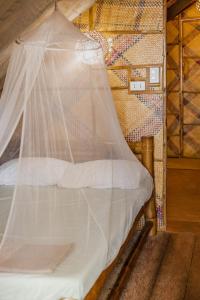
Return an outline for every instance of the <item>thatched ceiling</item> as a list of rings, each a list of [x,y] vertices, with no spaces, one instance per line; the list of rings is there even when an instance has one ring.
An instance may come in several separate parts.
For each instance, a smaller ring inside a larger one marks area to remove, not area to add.
[[[27,28],[32,24],[46,11],[53,6],[54,0],[10,0],[4,1],[6,0],[0,0],[0,8],[1,6],[0,15],[0,88],[6,72],[9,55],[12,42]]]
[[[11,49],[13,41],[23,32],[41,23],[47,15],[51,14],[51,13],[55,8],[55,0],[0,0],[0,62],[0,89],[1,91],[6,72]],[[63,14],[72,19],[78,15],[79,13],[93,4],[94,0],[57,0],[57,7]]]

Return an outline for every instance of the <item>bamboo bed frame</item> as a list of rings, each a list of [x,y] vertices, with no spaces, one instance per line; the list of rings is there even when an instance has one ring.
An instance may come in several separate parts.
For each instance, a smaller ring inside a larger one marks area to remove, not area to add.
[[[144,215],[145,217],[145,224],[136,242],[130,252],[122,267],[118,277],[111,289],[108,296],[105,300],[118,300],[124,287],[125,287],[135,263],[137,259],[149,234],[150,236],[156,235],[157,231],[155,196],[154,191],[151,197],[141,209],[135,220],[126,240],[122,246],[116,258],[110,266],[105,270],[101,274],[89,292],[86,296],[84,300],[97,300],[104,286],[106,281],[110,275],[112,271],[121,257],[130,241],[135,235],[140,218]],[[154,179],[154,141],[153,137],[143,137],[141,141],[136,144],[134,143],[128,144],[133,152],[141,155],[141,160],[143,164],[153,177]],[[61,300],[66,300],[65,299],[59,299]]]

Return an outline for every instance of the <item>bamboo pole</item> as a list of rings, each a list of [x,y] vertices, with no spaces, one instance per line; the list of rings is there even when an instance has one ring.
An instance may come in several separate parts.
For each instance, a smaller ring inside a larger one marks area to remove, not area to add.
[[[154,179],[154,141],[153,137],[143,137],[142,140],[142,160],[143,164],[152,176]],[[150,221],[153,223],[153,226],[150,232],[150,235],[156,235],[157,231],[157,223],[156,210],[155,197],[155,193],[153,192],[151,199],[150,199],[145,208],[145,218],[147,222]]]

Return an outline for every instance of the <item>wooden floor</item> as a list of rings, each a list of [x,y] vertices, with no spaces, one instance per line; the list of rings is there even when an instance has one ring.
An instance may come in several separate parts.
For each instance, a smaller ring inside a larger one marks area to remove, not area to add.
[[[200,235],[191,233],[180,233],[176,234],[172,233],[161,233],[154,238],[150,238],[143,249],[135,267],[132,272],[130,279],[126,287],[123,291],[120,300],[200,300]]]
[[[173,232],[200,232],[200,160],[174,160],[172,159],[168,161],[167,176],[167,230]]]

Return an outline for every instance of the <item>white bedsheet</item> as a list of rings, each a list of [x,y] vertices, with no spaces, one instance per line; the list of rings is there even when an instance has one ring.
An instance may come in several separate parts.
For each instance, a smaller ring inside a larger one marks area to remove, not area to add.
[[[102,249],[102,241],[95,232],[88,242],[90,246],[88,252],[82,255],[83,251],[80,247],[76,247],[75,251],[61,263],[53,273],[41,275],[33,274],[0,273],[0,300],[58,300],[63,298],[83,299],[97,279],[100,273],[107,267],[100,262],[106,261],[101,257],[107,255],[107,249]],[[151,184],[149,181],[141,187],[133,190],[125,190],[117,189],[113,190],[114,196],[112,202],[111,220],[110,228],[111,228],[109,240],[109,262],[113,261],[116,256],[132,225],[135,218],[143,204],[149,199],[151,191]],[[99,207],[108,207],[109,190],[86,189],[87,197],[91,198],[92,204],[95,209],[97,218],[103,218],[105,211]],[[12,187],[0,187],[0,224],[1,228],[5,226],[6,216],[9,210],[10,202],[10,196],[12,192]],[[126,201],[125,210],[116,209],[122,201]],[[59,191],[63,194],[63,188]],[[70,190],[68,190],[69,195],[70,197]],[[66,188],[65,195],[66,197]]]

